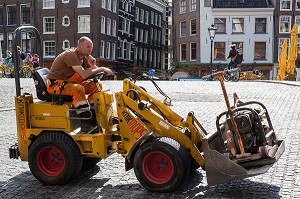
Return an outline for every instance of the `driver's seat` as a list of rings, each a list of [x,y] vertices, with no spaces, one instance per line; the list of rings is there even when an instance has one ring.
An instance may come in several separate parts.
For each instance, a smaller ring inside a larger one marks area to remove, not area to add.
[[[63,102],[72,102],[72,96],[66,95],[52,94],[48,93],[46,85],[47,83],[46,77],[49,73],[49,69],[47,68],[40,68],[40,67],[33,70],[32,74],[34,81],[36,89],[37,97],[38,99],[46,101],[60,101],[60,103]]]

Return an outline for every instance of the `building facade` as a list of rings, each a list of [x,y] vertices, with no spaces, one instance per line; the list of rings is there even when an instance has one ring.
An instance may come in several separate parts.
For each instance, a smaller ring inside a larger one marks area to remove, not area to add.
[[[44,58],[44,66],[49,68],[56,55],[72,47],[76,47],[78,39],[82,36],[87,36],[92,39],[94,46],[92,54],[97,60],[97,65],[109,67],[117,71],[122,70],[132,70],[140,65],[134,65],[135,33],[135,12],[136,0],[102,0],[98,1],[84,0],[62,0],[58,1],[52,0],[13,0],[9,1],[0,0],[0,37],[2,48],[12,50],[12,34],[15,29],[21,25],[30,25],[34,26],[39,30],[42,40],[43,52],[35,52],[32,39],[28,33],[22,34],[22,50],[26,52],[37,53]],[[165,16],[167,5],[158,0],[138,2],[139,7],[148,7],[152,12],[159,13],[161,17]],[[156,69],[164,69],[164,57],[160,56],[157,60],[156,65]],[[151,37],[150,32],[152,26],[146,26],[142,29],[149,32],[149,37]],[[150,69],[154,66],[148,64],[143,66]],[[160,38],[155,38],[159,41],[162,41],[163,34],[160,34]],[[142,62],[148,62],[149,57]],[[156,6],[148,6],[152,4]],[[149,16],[149,24],[150,22],[150,14]],[[138,25],[144,24],[140,22]]]
[[[298,25],[298,33],[300,33],[300,0],[277,0],[276,3],[274,14],[274,55],[273,60],[274,58],[274,63],[278,63],[279,58],[281,51],[281,47],[285,38],[288,42],[287,43],[289,49],[290,43],[290,36],[292,27],[296,24]],[[299,50],[300,39],[298,39],[298,48]]]

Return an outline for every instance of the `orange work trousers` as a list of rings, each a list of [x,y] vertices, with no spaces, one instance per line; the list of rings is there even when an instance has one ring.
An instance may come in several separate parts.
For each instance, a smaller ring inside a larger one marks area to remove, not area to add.
[[[64,87],[61,94],[64,95],[69,95],[73,97],[73,102],[72,102],[75,107],[78,107],[75,105],[82,104],[82,102],[91,101],[93,100],[93,94],[97,92],[99,92],[95,83],[91,81],[83,81],[80,75],[76,73],[73,76],[68,79],[68,82]],[[52,84],[48,79],[47,86],[47,91],[51,94],[55,93],[58,94],[60,93],[61,84],[65,81],[63,80],[59,80],[54,84]],[[102,90],[102,83],[99,80],[98,84]],[[87,94],[87,99],[86,97]]]

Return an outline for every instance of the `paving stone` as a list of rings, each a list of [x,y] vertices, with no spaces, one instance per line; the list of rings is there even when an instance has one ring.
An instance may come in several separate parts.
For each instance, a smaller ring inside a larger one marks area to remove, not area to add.
[[[228,96],[232,104],[232,93],[236,92],[242,101],[256,100],[262,102],[268,109],[275,131],[280,139],[284,139],[286,143],[286,151],[276,164],[265,174],[217,186],[207,186],[206,173],[200,169],[188,177],[188,182],[181,186],[174,193],[154,193],[149,191],[141,186],[135,176],[133,170],[125,172],[124,165],[124,158],[116,154],[98,163],[96,167],[81,172],[79,176],[67,185],[57,186],[44,186],[32,176],[27,163],[20,160],[9,160],[7,148],[17,140],[14,110],[0,112],[0,120],[5,122],[0,123],[0,156],[2,160],[0,167],[0,198],[77,198],[99,198],[103,199],[110,198],[147,198],[151,199],[166,198],[240,198],[300,198],[300,160],[300,136],[299,132],[300,126],[300,87],[272,83],[258,82],[241,82],[226,82]],[[209,133],[216,131],[215,122],[216,116],[226,109],[221,90],[218,82],[157,82],[163,91],[173,99],[171,108],[185,119],[189,111],[194,111],[196,117]],[[0,81],[1,86],[0,101],[0,109],[14,107],[14,79],[2,79]],[[104,87],[109,88],[114,92],[121,91],[122,81],[103,81]],[[35,98],[33,79],[22,79],[23,91],[32,93]],[[147,92],[164,100],[149,82],[143,81],[139,85],[147,88]]]

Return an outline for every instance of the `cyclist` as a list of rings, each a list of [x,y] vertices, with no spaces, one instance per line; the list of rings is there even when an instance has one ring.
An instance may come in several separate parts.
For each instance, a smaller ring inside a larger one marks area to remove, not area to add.
[[[230,57],[230,61],[227,67],[228,71],[229,70],[233,68],[236,68],[236,64],[235,61],[238,54],[237,50],[236,49],[236,44],[232,44],[230,47],[231,49],[227,58],[228,60]]]

